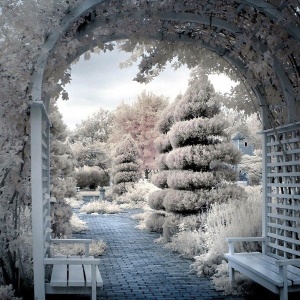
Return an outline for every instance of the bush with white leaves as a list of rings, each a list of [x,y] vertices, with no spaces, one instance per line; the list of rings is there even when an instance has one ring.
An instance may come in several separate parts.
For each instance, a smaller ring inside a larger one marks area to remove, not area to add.
[[[162,175],[166,178],[166,186],[170,188],[164,197],[163,206],[169,212],[174,212],[183,214],[197,212],[207,208],[214,202],[220,203],[228,201],[231,193],[228,193],[228,186],[239,195],[243,192],[232,183],[238,178],[232,166],[240,161],[241,155],[239,151],[231,143],[226,141],[226,136],[225,131],[227,123],[219,113],[218,96],[209,82],[202,84],[196,82],[191,84],[184,96],[177,104],[174,111],[174,123],[167,134],[170,140],[173,149],[160,159],[160,163],[164,168],[168,170],[167,176],[164,170]],[[154,178],[155,182],[162,184],[164,178]]]
[[[115,156],[113,168],[112,172],[113,174],[113,194],[117,195],[121,195],[127,192],[130,187],[136,182],[140,179],[141,174],[140,173],[140,164],[138,158],[138,149],[136,143],[130,135],[126,135],[120,142],[117,146],[115,152]]]
[[[240,160],[241,154],[226,138],[226,130],[227,122],[221,117],[218,103],[219,97],[209,82],[201,83],[193,82],[183,97],[171,105],[168,112],[164,112],[158,125],[161,134],[156,141],[156,148],[159,154],[156,159],[160,172],[152,175],[152,183],[162,189],[149,195],[149,205],[153,210],[164,211],[165,220],[162,226],[163,230],[163,241],[168,242],[177,236],[177,243],[185,239],[185,233],[180,232],[180,222],[185,218],[194,216],[207,210],[215,203],[226,203],[231,199],[245,199],[245,194],[243,190],[235,185],[237,175],[232,165],[236,165]],[[196,253],[197,249],[193,240],[190,245],[194,250],[188,253]],[[158,213],[154,213],[150,224],[156,224],[153,220]],[[190,233],[189,241],[196,233]],[[173,249],[184,249],[176,245]]]
[[[163,190],[168,188],[167,180],[169,172],[169,168],[167,165],[166,160],[168,152],[172,149],[171,143],[168,135],[167,134],[170,129],[174,123],[174,117],[173,115],[176,104],[180,99],[180,97],[177,97],[174,102],[162,111],[160,118],[156,126],[160,134],[156,140],[154,141],[156,150],[158,154],[156,158],[156,164],[160,171],[161,172],[153,174],[151,178],[151,182],[156,186],[162,190],[150,194],[148,202],[150,207],[154,209],[164,209],[163,204],[164,197],[167,193]]]

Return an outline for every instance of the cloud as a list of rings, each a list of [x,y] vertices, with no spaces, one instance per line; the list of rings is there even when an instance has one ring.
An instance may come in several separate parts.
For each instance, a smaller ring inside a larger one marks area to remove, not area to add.
[[[119,64],[127,59],[128,53],[115,51],[98,54],[92,54],[90,60],[84,60],[82,56],[79,61],[71,67],[71,83],[66,86],[69,96],[69,101],[58,100],[58,107],[63,116],[64,121],[69,128],[73,129],[77,123],[86,118],[101,107],[112,110],[116,108],[121,101],[128,102],[133,102],[142,91],[152,92],[157,95],[162,95],[168,97],[171,101],[180,93],[184,93],[188,84],[189,70],[183,67],[175,72],[174,70],[169,67],[149,84],[141,84],[133,80],[138,71],[137,64],[129,68],[120,69]]]
[[[127,59],[130,54],[113,50],[115,51],[97,54],[92,54],[90,60],[85,60],[82,56],[77,63],[71,66],[71,75],[72,79],[71,83],[66,86],[70,100],[66,101],[58,100],[58,107],[63,116],[64,121],[70,129],[74,129],[75,125],[95,112],[101,107],[111,110],[115,109],[122,101],[127,102],[133,102],[142,91],[152,92],[157,95],[162,95],[169,98],[172,102],[178,94],[184,94],[188,85],[189,71],[185,66],[175,71],[169,66],[157,77],[149,84],[141,84],[133,80],[138,71],[137,64],[129,68],[120,69],[119,64]],[[224,75],[211,75],[210,78],[216,89],[222,92],[229,92],[232,83],[229,78]]]

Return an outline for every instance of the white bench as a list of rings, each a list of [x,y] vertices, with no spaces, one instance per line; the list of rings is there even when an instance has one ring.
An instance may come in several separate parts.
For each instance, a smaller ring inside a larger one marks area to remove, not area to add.
[[[229,238],[227,240],[229,244],[229,253],[225,254],[225,256],[228,260],[229,268],[229,278],[233,283],[235,279],[235,269],[249,278],[275,293],[280,295],[280,300],[288,300],[288,292],[296,291],[300,291],[300,269],[294,266],[300,266],[300,259],[278,259],[259,252],[245,253],[238,253],[234,252],[234,246],[235,242],[260,242],[265,243],[265,238]]]
[[[103,288],[103,281],[98,267],[100,263],[100,259],[96,259],[92,256],[89,256],[89,245],[92,241],[89,239],[50,239],[50,244],[61,243],[81,243],[85,244],[85,256],[64,256],[46,257],[44,260],[44,265],[53,265],[50,283],[46,283],[45,290],[47,294],[91,294],[91,299],[96,300],[97,290]]]
[[[96,300],[98,290],[103,288],[103,281],[99,270],[100,260],[95,258],[89,254],[89,248],[92,241],[91,239],[55,239],[51,238],[51,228],[50,205],[50,197],[45,197],[43,203],[43,218],[44,254],[43,263],[45,267],[48,265],[52,265],[52,270],[50,282],[45,282],[45,294],[91,294],[91,299]],[[56,256],[52,257],[51,248],[53,244],[85,244],[85,254],[82,256]]]
[[[229,253],[225,255],[228,260],[229,266],[229,275],[231,280],[234,281],[234,270],[237,270],[273,292],[280,295],[280,300],[288,300],[288,292],[300,291],[300,197],[300,165],[299,161],[300,155],[300,122],[291,124],[263,131],[263,176],[262,237],[254,238],[229,238]],[[262,242],[262,253],[234,253],[234,245],[237,242]]]

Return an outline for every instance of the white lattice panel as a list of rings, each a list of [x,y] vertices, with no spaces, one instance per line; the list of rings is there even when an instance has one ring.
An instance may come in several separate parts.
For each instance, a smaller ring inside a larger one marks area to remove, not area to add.
[[[265,184],[267,201],[266,206],[266,233],[268,241],[268,254],[276,257],[291,258],[300,258],[300,123],[296,123],[270,130],[265,131],[266,153],[266,180]]]

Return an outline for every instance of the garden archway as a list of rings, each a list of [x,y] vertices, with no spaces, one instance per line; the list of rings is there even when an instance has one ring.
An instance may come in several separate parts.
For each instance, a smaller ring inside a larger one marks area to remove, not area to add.
[[[49,124],[47,115],[52,94],[50,82],[54,82],[62,77],[69,64],[83,53],[97,46],[102,46],[106,42],[121,39],[132,39],[136,41],[147,39],[165,41],[170,44],[179,43],[187,43],[204,47],[224,58],[245,80],[256,96],[261,112],[264,129],[269,129],[275,126],[299,122],[300,105],[299,68],[299,47],[300,43],[299,16],[299,8],[294,0],[276,5],[277,1],[254,1],[250,0],[228,1],[201,1],[197,0],[183,1],[167,0],[162,2],[154,0],[150,1],[136,0],[119,1],[97,0],[85,0],[71,8],[62,19],[58,28],[53,28],[40,51],[32,77],[31,142],[32,146],[32,173],[31,178],[32,186],[33,230],[34,242],[33,246],[35,282],[35,299],[44,299],[43,247],[42,230],[38,217],[42,215],[42,204],[39,199],[49,196],[50,173],[49,168]],[[153,55],[145,59],[143,71],[148,72],[154,65],[163,65],[165,60],[153,51]]]

